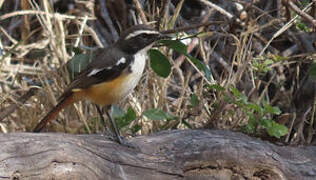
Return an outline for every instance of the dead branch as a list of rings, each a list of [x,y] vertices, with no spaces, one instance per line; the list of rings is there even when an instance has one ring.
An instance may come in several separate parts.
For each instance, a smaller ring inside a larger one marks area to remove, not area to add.
[[[147,136],[141,136],[132,138],[128,141],[138,146],[139,150],[125,147],[108,140],[104,135],[79,135],[44,133],[40,134],[22,133],[0,134],[1,148],[0,177],[6,179],[124,179],[210,179],[316,179],[315,162],[316,147],[293,147],[279,146],[250,137],[240,133],[216,130],[177,130],[175,131],[167,131]]]

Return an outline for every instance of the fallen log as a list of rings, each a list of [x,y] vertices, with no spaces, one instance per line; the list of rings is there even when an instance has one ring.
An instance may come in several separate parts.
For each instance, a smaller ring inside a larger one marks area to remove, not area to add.
[[[151,180],[160,179],[304,179],[316,179],[316,147],[312,146],[306,147],[297,147],[279,146],[254,138],[249,137],[241,133],[218,130],[176,130],[161,132],[147,136],[131,137],[128,141],[139,148],[129,148],[108,140],[103,134],[83,135],[77,135],[53,133],[18,133],[0,134],[0,179],[117,179],[127,179],[132,180],[147,179]]]

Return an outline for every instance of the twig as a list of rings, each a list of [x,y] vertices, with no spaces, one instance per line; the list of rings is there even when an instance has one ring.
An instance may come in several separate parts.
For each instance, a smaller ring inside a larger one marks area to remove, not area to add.
[[[228,61],[224,59],[221,55],[214,51],[211,53],[211,54],[217,62],[221,65],[222,65],[223,68],[228,72],[230,72],[231,68],[231,66],[226,62]]]
[[[78,38],[76,40],[74,47],[78,47],[79,44],[82,36],[83,31],[86,25],[88,19],[88,15],[87,17],[86,15],[81,25],[79,32]]]
[[[199,0],[199,1],[208,6],[212,8],[213,8],[218,11],[222,14],[226,16],[230,19],[236,19],[236,22],[241,23],[240,19],[235,17],[235,16],[230,13],[224,9],[218,6],[217,5],[210,2],[206,0]]]
[[[262,56],[265,51],[274,39],[276,38],[292,26],[292,25],[298,17],[298,15],[297,15],[293,18],[280,29],[278,30],[268,42],[261,52],[260,52],[259,56]],[[306,6],[303,10],[304,11],[305,11],[309,10],[311,6],[314,3],[310,3],[310,4]]]
[[[141,5],[139,1],[137,0],[133,0],[134,4],[135,4],[136,8],[140,14],[140,18],[141,18],[143,24],[147,24],[147,20],[145,14]]]
[[[314,97],[314,101],[313,105],[311,118],[310,123],[308,129],[308,133],[307,142],[309,145],[312,141],[314,133],[314,127],[313,129],[315,118],[316,105],[315,100],[316,100]]]
[[[84,31],[88,32],[89,34],[92,38],[98,47],[102,48],[104,47],[101,41],[97,35],[97,34],[94,29],[88,26],[84,26]],[[82,24],[82,22],[81,21],[75,20],[75,23],[81,26]],[[88,47],[84,47],[87,48],[88,50]],[[81,46],[83,46],[82,44]],[[69,35],[68,36],[69,38]]]
[[[223,24],[226,22],[220,21],[213,21],[211,22],[207,22],[199,24],[192,25],[184,27],[182,27],[170,30],[161,31],[162,34],[173,34],[171,33],[186,31],[194,29],[201,27],[206,26],[217,24]]]
[[[291,1],[285,1],[286,5],[288,5],[290,8],[291,9],[297,13],[299,15],[304,18],[308,21],[315,27],[316,27],[316,19],[315,19],[311,16],[300,9]],[[312,5],[313,3],[312,1],[308,6]],[[315,1],[314,3],[316,3]]]
[[[80,19],[82,20],[86,18],[84,17],[80,17],[69,15],[62,14],[58,13],[47,13],[43,11],[33,10],[24,10],[20,11],[17,11],[10,13],[5,14],[1,16],[0,17],[0,21],[5,19],[17,16],[26,15],[47,15],[51,18],[55,17],[59,17],[61,19]],[[95,18],[93,17],[88,17],[88,20],[95,20]]]
[[[167,19],[168,14],[169,10],[169,8],[170,0],[164,0],[163,3],[162,9],[161,10],[159,14],[158,20],[156,26],[157,24],[157,29],[160,30],[160,29],[159,25],[161,24],[161,20],[163,19]]]
[[[14,44],[17,44],[19,42],[16,40],[11,36],[10,36],[4,28],[3,29],[1,25],[0,27],[0,30],[4,35],[5,36]]]
[[[9,106],[5,108],[0,111],[0,122],[6,117],[14,112],[18,107],[22,105],[31,97],[37,93],[38,89],[39,88],[30,88],[28,92],[23,95],[17,100],[20,103],[18,104],[16,103]]]

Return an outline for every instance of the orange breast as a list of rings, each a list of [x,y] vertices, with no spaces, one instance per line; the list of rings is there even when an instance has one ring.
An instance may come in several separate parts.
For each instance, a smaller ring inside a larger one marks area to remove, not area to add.
[[[88,99],[97,104],[102,105],[110,105],[117,102],[121,99],[126,95],[121,93],[124,88],[123,83],[124,85],[124,83],[128,77],[128,75],[121,75],[121,76],[109,82],[106,82],[94,85],[89,88],[85,89],[77,89],[73,90],[77,96],[78,98],[76,99]]]

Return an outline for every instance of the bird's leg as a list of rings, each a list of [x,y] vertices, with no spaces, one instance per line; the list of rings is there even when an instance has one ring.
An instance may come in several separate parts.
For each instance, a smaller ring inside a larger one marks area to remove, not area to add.
[[[120,135],[119,131],[117,127],[116,123],[112,117],[109,112],[111,108],[111,106],[107,106],[106,109],[106,113],[108,117],[110,120],[111,125],[113,130],[114,130],[115,135],[114,135],[111,133],[111,137],[115,137],[116,141],[117,142],[122,145],[136,149],[140,149],[138,147],[125,141],[124,140]],[[105,125],[105,121],[103,116],[103,112],[101,108],[97,105],[96,106],[97,110],[101,118],[101,119]],[[107,130],[108,132],[112,132],[112,131],[107,128]]]
[[[106,109],[106,113],[108,117],[110,120],[111,125],[114,130],[114,131],[116,138],[117,142],[120,144],[124,144],[120,135],[120,133],[118,129],[115,121],[112,117],[109,112],[111,110],[111,106],[107,106]]]
[[[99,106],[100,105],[95,104],[97,111],[100,116],[101,120],[103,124],[106,129],[106,135],[110,137],[110,139],[116,141],[120,141],[115,139],[119,139],[116,137],[116,133],[115,136],[112,131],[112,129],[107,126],[106,127],[106,122],[103,115],[104,115],[104,109]],[[108,107],[106,110],[108,111]]]
[[[95,104],[97,111],[99,114],[101,118],[103,124],[105,124],[105,119],[104,119],[102,110],[99,105]]]
[[[100,116],[102,122],[105,127],[106,123],[106,122],[103,115],[104,114],[102,109],[99,105],[95,104],[97,111]],[[109,128],[106,126],[106,128],[107,132],[111,132]],[[110,135],[113,136],[113,134]]]

